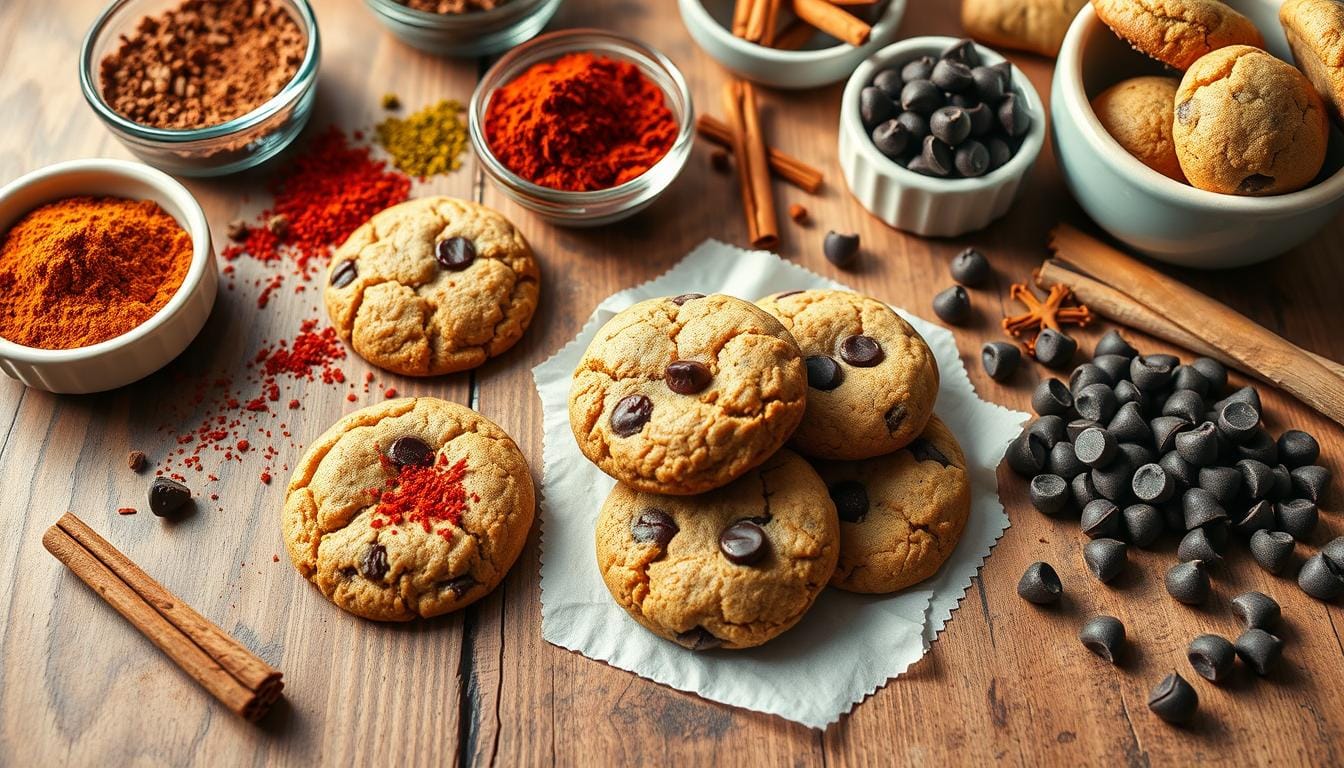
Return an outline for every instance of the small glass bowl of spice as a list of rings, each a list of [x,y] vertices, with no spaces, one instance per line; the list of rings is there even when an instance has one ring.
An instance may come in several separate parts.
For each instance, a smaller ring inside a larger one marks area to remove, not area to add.
[[[109,390],[129,384],[161,368],[184,351],[205,325],[217,295],[218,273],[208,225],[199,203],[180,183],[161,171],[131,161],[99,159],[68,161],[34,171],[0,188],[0,370],[28,386],[53,392],[77,394]]]
[[[259,165],[284,149],[306,125],[315,99],[320,51],[317,23],[307,0],[136,0],[115,0],[102,12],[83,40],[80,64],[80,86],[88,104],[122,143],[147,163],[179,176],[220,176]]]
[[[621,220],[647,207],[672,184],[686,164],[691,148],[694,117],[690,93],[679,70],[662,54],[634,40],[601,30],[579,29],[545,34],[505,55],[484,75],[469,104],[469,131],[472,145],[488,177],[506,196],[552,223],[570,226],[597,226]]]
[[[552,18],[563,0],[364,0],[378,19],[398,38],[409,45],[435,55],[455,57],[476,57],[496,54],[514,47],[536,36]]]

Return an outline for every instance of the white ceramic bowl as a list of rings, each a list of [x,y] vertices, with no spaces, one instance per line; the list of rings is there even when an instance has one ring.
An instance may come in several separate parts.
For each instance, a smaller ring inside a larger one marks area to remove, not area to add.
[[[819,32],[808,47],[797,51],[778,50],[751,43],[732,35],[729,25],[735,0],[678,0],[682,20],[691,36],[700,47],[725,67],[752,81],[781,88],[813,88],[840,81],[851,74],[857,65],[875,51],[895,39],[906,5],[906,0],[890,0],[879,19],[873,24],[869,42],[857,47],[842,43]]]
[[[210,313],[217,294],[218,274],[207,221],[201,207],[187,189],[165,173],[137,163],[108,159],[66,161],[34,171],[0,188],[0,232],[6,232],[21,217],[45,203],[76,195],[101,195],[154,200],[183,226],[193,240],[192,261],[183,284],[167,304],[147,321],[121,336],[90,346],[65,350],[48,350],[22,346],[0,338],[0,370],[28,386],[52,392],[78,394],[111,390],[138,380],[158,370],[180,354],[199,333]]]
[[[1038,94],[1025,75],[1015,66],[1012,71],[1013,89],[1031,115],[1033,121],[1017,152],[1005,165],[981,177],[949,179],[930,177],[910,171],[879,152],[859,116],[859,94],[881,69],[901,65],[923,55],[936,56],[957,42],[958,38],[927,36],[908,39],[884,48],[862,64],[849,79],[842,98],[839,132],[839,157],[845,179],[853,195],[868,211],[892,227],[925,237],[953,237],[982,229],[1008,212],[1027,174],[1039,155],[1046,132],[1046,116]],[[989,66],[1005,61],[1004,57],[983,46],[976,45],[982,62]]]
[[[1134,76],[1164,73],[1161,67],[1122,43],[1085,4],[1068,31],[1056,64],[1051,101],[1054,144],[1060,167],[1069,188],[1089,216],[1112,236],[1139,252],[1165,262],[1197,268],[1224,268],[1252,264],[1280,254],[1311,238],[1344,207],[1344,138],[1333,128],[1325,167],[1315,184],[1301,191],[1272,197],[1243,197],[1203,191],[1163,176],[1132,157],[1102,127],[1090,105],[1090,99],[1118,81]],[[1272,54],[1293,61],[1277,18],[1278,3],[1271,0],[1228,0],[1228,4],[1249,17],[1260,29]]]

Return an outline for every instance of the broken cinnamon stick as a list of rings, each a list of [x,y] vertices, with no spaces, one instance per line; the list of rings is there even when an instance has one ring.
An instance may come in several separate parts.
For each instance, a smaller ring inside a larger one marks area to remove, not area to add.
[[[821,187],[824,179],[821,171],[792,156],[772,147],[767,147],[767,159],[771,170],[786,181],[814,195]],[[724,147],[731,148],[732,144],[731,130],[727,124],[717,118],[702,114],[697,117],[696,126],[697,132],[706,139]]]
[[[1050,245],[1056,256],[1083,273],[1112,288],[1227,355],[1238,368],[1285,390],[1330,419],[1344,426],[1344,379],[1304,350],[1224,305],[1192,289],[1106,244],[1070,226],[1061,224],[1052,231]]]
[[[234,712],[252,721],[259,719],[279,697],[283,686],[282,675],[169,592],[74,515],[66,512],[43,536],[44,546],[170,658],[192,678]]]
[[[749,21],[754,9],[757,4],[757,0],[736,0],[731,25],[731,32],[735,37],[745,38],[747,32]]]
[[[778,244],[777,218],[770,184],[767,158],[754,87],[748,82],[734,79],[726,83],[724,91],[725,103],[748,228],[749,242],[754,248],[771,248]]]
[[[792,8],[798,18],[836,38],[851,45],[860,46],[867,42],[871,33],[871,27],[860,19],[826,0],[792,0]]]

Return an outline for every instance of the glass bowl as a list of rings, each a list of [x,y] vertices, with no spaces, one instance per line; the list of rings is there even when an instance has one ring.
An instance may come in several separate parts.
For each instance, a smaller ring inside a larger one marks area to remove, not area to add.
[[[458,57],[476,57],[496,54],[514,47],[536,36],[557,12],[562,0],[511,0],[491,10],[459,14],[442,14],[413,9],[393,0],[365,0],[366,4],[383,24],[398,38],[409,45],[435,55]]]
[[[80,58],[80,87],[87,102],[117,139],[146,163],[178,176],[203,177],[230,174],[259,165],[283,150],[298,134],[309,119],[315,97],[320,54],[318,27],[308,0],[275,0],[276,4],[288,11],[308,39],[304,57],[293,79],[277,94],[255,110],[223,123],[198,129],[164,129],[139,124],[114,111],[103,98],[98,70],[103,59],[120,43],[121,35],[130,33],[144,16],[160,13],[178,4],[172,0],[114,0],[99,16],[83,40]]]
[[[594,29],[574,29],[547,34],[511,51],[490,68],[478,85],[470,101],[468,113],[470,141],[488,177],[509,198],[551,223],[573,227],[600,226],[626,218],[649,206],[670,186],[685,166],[692,148],[694,113],[690,94],[682,74],[668,58],[646,45],[615,33]],[[558,190],[533,183],[510,171],[491,151],[484,129],[485,115],[494,92],[537,62],[554,59],[571,52],[589,52],[635,64],[646,77],[663,91],[669,109],[678,122],[679,132],[667,154],[642,175],[611,188],[591,191]]]

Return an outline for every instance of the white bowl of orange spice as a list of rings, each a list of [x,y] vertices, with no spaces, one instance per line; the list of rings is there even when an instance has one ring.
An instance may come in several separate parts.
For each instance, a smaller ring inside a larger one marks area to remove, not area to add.
[[[0,188],[0,370],[30,387],[58,393],[80,394],[115,389],[147,376],[177,357],[199,333],[210,313],[217,293],[218,275],[207,221],[199,204],[182,185],[157,169],[121,160],[95,159],[65,162],[34,171]]]

